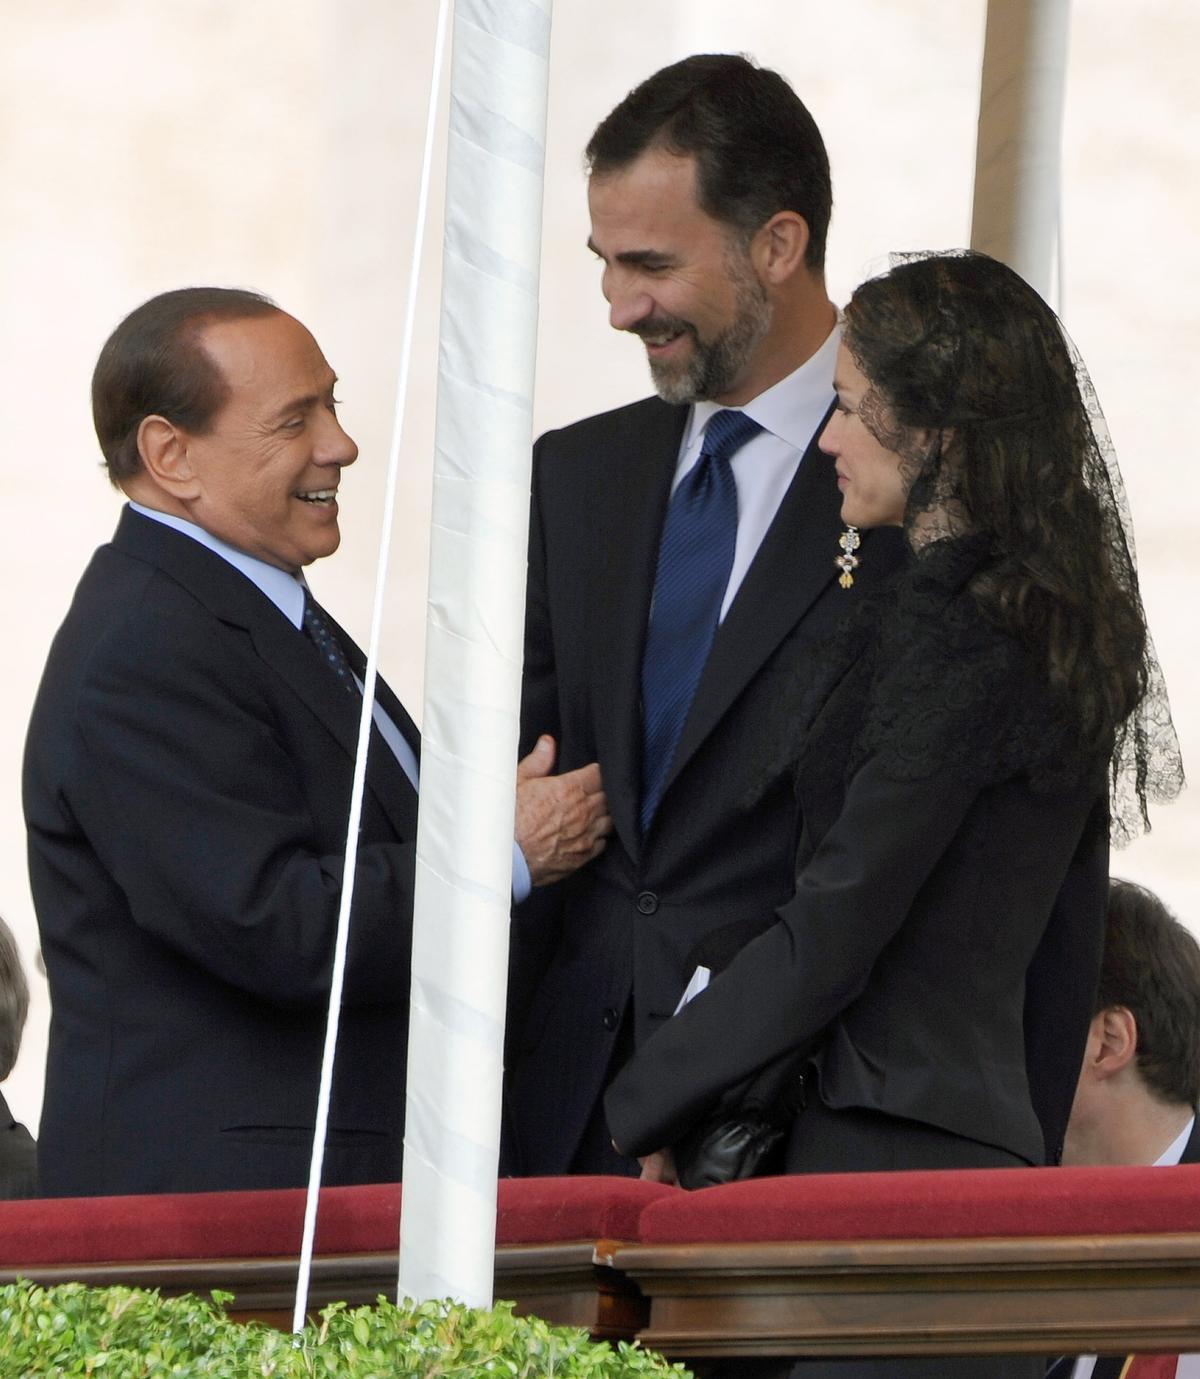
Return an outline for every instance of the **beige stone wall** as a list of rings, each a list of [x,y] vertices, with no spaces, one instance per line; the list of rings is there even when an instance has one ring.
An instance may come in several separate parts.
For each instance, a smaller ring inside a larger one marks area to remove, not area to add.
[[[166,0],[5,0],[0,9],[0,381],[5,539],[0,548],[7,611],[0,739],[0,910],[17,929],[32,967],[36,938],[24,867],[18,776],[24,727],[46,649],[89,552],[109,534],[119,505],[100,475],[88,414],[88,380],[98,347],[121,314],[155,291],[187,283],[244,284],[265,290],[311,325],[343,380],[344,414],[363,456],[344,484],[343,551],[312,577],[323,599],[353,631],[366,635],[433,27],[434,0]],[[810,105],[831,147],[837,200],[829,263],[832,293],[840,299],[891,250],[957,245],[967,241],[984,0],[621,0],[556,2],[537,418],[539,430],[647,391],[638,345],[609,331],[587,239],[580,151],[594,122],[650,70],[694,50],[742,50],[785,72]],[[1192,252],[1200,230],[1200,111],[1189,57],[1200,50],[1200,14],[1190,0],[1075,0],[1067,107],[1064,210],[1066,318],[1093,371],[1121,453],[1138,525],[1145,593],[1185,745],[1200,753],[1200,676],[1195,651],[1200,491],[1189,420],[1200,342]],[[384,670],[419,715],[438,270],[435,230],[423,275],[419,349],[407,435]],[[1154,835],[1118,860],[1120,870],[1159,888],[1193,924],[1200,923],[1200,876],[1192,855],[1200,810],[1191,801],[1163,813]],[[36,1123],[48,1012],[43,982],[19,1066],[7,1090],[19,1116]]]

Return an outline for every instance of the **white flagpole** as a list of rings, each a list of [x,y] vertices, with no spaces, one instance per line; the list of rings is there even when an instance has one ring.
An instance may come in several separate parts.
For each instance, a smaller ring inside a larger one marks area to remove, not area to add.
[[[981,88],[971,245],[1007,263],[1048,299],[1050,293],[1060,210],[1061,145],[1070,0],[989,0]]]
[[[454,27],[420,796],[399,1281],[399,1295],[420,1299],[451,1296],[478,1307],[492,1304],[496,1196],[520,684],[551,0],[457,0]]]

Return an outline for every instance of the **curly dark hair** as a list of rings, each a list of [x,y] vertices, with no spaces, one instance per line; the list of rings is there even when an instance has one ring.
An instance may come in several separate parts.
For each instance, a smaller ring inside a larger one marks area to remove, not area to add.
[[[1088,752],[1110,753],[1123,725],[1146,695],[1149,675],[1148,633],[1122,521],[1121,496],[1115,493],[1093,421],[1100,419],[1094,397],[1081,394],[1078,363],[1054,313],[1015,271],[983,254],[966,252],[913,258],[857,288],[846,311],[846,346],[867,378],[876,406],[863,408],[864,421],[911,465],[906,525],[918,545],[922,529],[942,535],[968,530],[987,539],[989,555],[971,587],[983,614],[1025,644],[1043,667]],[[920,453],[905,441],[921,428],[939,438]]]

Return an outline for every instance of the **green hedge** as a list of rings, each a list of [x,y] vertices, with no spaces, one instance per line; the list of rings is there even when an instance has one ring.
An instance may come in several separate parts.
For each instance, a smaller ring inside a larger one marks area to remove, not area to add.
[[[665,1375],[685,1379],[688,1371],[634,1345],[592,1342],[584,1331],[552,1327],[535,1318],[515,1317],[508,1302],[484,1312],[442,1301],[396,1307],[381,1297],[377,1306],[349,1309],[339,1303],[323,1310],[320,1325],[308,1325],[299,1340],[261,1324],[232,1322],[223,1309],[232,1295],[215,1293],[211,1302],[192,1296],[164,1299],[155,1291],[121,1288],[93,1289],[74,1283],[45,1288],[21,1282],[0,1287],[0,1375],[5,1379],[72,1379],[89,1375],[99,1379],[200,1379],[428,1379],[454,1379],[461,1376],[494,1376],[498,1379],[619,1379]]]

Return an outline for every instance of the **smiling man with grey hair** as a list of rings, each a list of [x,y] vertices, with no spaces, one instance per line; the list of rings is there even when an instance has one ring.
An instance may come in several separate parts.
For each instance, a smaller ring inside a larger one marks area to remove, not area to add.
[[[50,653],[30,723],[23,780],[30,872],[53,1008],[38,1167],[46,1196],[297,1186],[308,1176],[364,676],[364,655],[314,599],[302,571],[338,549],[340,482],[359,451],[339,419],[335,374],[310,331],[259,294],[226,288],[185,288],[150,299],[118,325],[101,352],[93,377],[94,422],[109,475],[127,498],[113,541],[95,554]],[[329,1184],[395,1180],[401,1169],[419,736],[398,698],[377,681],[325,1164]],[[519,771],[515,866],[527,864],[526,885],[552,880],[597,854],[607,823],[597,767],[552,777],[553,748],[541,742]]]

